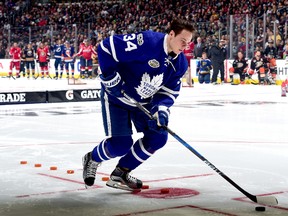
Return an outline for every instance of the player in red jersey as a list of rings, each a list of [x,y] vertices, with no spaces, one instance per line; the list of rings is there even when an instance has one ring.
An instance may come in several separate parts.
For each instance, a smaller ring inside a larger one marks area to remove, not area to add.
[[[10,55],[12,59],[10,63],[10,66],[9,77],[12,77],[12,71],[15,66],[16,72],[16,76],[17,78],[21,77],[19,75],[20,68],[21,54],[21,49],[16,42],[15,42],[11,48],[10,47],[9,55]]]
[[[92,76],[92,65],[93,67],[92,60],[92,54],[97,55],[97,54],[92,45],[88,43],[88,40],[86,39],[82,42],[84,43],[80,45],[80,49],[79,52],[73,57],[80,56],[83,58],[80,58],[80,76],[83,80],[85,77],[85,72],[87,68],[88,70],[88,76],[91,80]]]
[[[187,83],[189,87],[193,87],[193,82],[191,74],[190,60],[193,59],[194,44],[195,43],[191,42],[190,43],[189,42],[183,52],[188,62],[188,67],[185,77],[186,75],[186,83]]]
[[[44,78],[44,74],[46,74],[46,77],[49,77],[48,65],[49,57],[50,57],[49,48],[43,45],[45,44],[41,43],[40,44],[37,50],[37,62],[39,62],[41,74],[41,78]]]

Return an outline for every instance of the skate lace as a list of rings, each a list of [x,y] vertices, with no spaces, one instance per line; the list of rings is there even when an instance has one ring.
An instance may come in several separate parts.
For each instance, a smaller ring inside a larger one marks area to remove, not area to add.
[[[137,184],[137,178],[134,177],[128,174],[127,175],[127,181],[130,183]]]
[[[87,176],[95,176],[96,174],[97,169],[100,165],[101,164],[94,161],[89,161],[87,164]]]

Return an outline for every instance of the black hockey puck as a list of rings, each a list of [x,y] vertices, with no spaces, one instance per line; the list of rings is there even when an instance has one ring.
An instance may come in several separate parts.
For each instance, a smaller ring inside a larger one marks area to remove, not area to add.
[[[265,207],[261,206],[257,206],[256,208],[255,206],[255,211],[259,211],[263,212],[267,209]]]

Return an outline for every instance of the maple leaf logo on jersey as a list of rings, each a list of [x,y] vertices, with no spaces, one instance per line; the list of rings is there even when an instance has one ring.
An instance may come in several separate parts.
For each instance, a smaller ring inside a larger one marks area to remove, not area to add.
[[[135,88],[137,92],[141,97],[141,99],[145,99],[150,97],[154,94],[159,90],[161,85],[163,81],[163,73],[152,77],[152,80],[150,76],[147,72],[145,72],[142,77],[142,79],[139,86]]]

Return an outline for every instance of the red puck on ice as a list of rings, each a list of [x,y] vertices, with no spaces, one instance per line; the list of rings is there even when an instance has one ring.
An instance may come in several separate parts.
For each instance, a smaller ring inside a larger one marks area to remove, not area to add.
[[[74,174],[74,170],[67,170],[67,174]]]
[[[109,181],[110,178],[108,177],[102,177],[102,181]]]
[[[262,206],[257,206],[256,208],[255,206],[255,211],[261,211],[262,212],[266,210],[266,208]]]
[[[141,189],[149,189],[149,185],[143,185]]]

